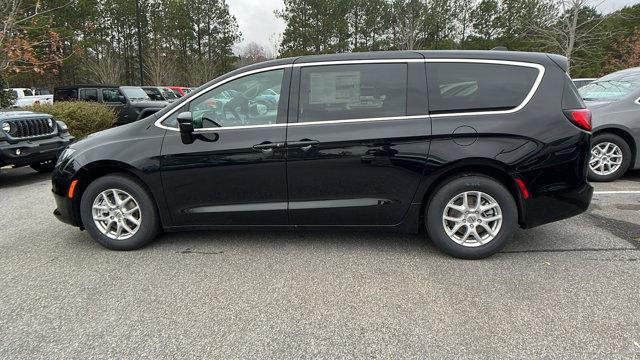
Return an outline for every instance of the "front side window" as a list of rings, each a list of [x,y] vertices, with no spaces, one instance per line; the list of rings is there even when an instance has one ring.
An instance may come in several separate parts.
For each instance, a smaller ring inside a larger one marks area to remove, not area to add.
[[[443,63],[427,63],[427,78],[430,113],[441,113],[509,110],[517,107],[524,101],[534,85],[539,73],[538,69],[531,67],[501,64],[469,63]]]
[[[303,67],[301,73],[299,116],[299,122],[305,122],[360,119],[384,117],[394,117],[406,115],[407,98],[407,65],[402,63],[392,64],[369,64],[318,66]]]
[[[219,86],[196,98],[188,104],[188,109],[192,114],[195,128],[207,128],[241,126],[251,126],[273,124],[277,122],[280,89],[283,80],[284,70],[273,70],[242,77]],[[268,89],[273,89],[278,95],[272,97],[273,102],[267,103],[263,100],[261,94]],[[163,123],[167,126],[176,126],[176,118],[179,110]]]
[[[103,101],[106,102],[120,102],[120,94],[118,89],[112,88],[108,88],[106,89],[102,89],[102,93]]]

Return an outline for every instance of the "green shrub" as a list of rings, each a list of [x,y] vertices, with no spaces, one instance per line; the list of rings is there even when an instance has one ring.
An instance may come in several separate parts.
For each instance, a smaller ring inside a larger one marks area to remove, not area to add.
[[[116,122],[116,115],[112,108],[101,103],[78,101],[63,102],[55,102],[52,104],[45,104],[35,105],[28,110],[50,114],[57,120],[63,121],[68,127],[71,134],[77,138],[82,138],[89,134],[109,128]]]

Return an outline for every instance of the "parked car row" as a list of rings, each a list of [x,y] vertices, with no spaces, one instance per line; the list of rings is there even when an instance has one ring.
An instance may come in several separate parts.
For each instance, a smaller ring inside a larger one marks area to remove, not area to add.
[[[154,113],[166,106],[169,102],[163,100],[159,101],[151,99],[145,90],[140,87],[134,86],[87,85],[75,85],[71,86],[56,87],[54,91],[54,101],[71,101],[78,100],[94,102],[99,102],[111,107],[116,111],[117,115],[116,125],[121,125],[141,119]]]

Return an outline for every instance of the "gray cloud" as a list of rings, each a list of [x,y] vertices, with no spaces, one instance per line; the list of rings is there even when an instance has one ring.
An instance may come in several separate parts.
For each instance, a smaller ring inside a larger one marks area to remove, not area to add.
[[[237,46],[241,47],[250,42],[255,42],[266,48],[274,49],[273,43],[277,40],[274,38],[284,31],[285,25],[283,21],[275,17],[274,10],[284,8],[284,4],[282,0],[227,0],[231,12],[236,18],[243,36],[243,41]]]

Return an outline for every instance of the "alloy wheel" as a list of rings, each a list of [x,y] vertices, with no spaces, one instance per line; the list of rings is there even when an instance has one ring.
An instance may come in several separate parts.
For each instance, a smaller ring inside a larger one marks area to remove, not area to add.
[[[612,174],[619,170],[622,165],[623,159],[623,154],[621,148],[613,142],[603,142],[592,147],[591,156],[589,164],[591,171],[596,174],[602,176],[607,176]]]
[[[450,239],[459,244],[466,247],[475,247],[483,245],[494,239],[498,234],[502,225],[502,212],[499,203],[492,197],[484,192],[476,191],[468,191],[459,194],[452,198],[445,207],[442,217],[442,222],[445,230]]]
[[[118,189],[107,189],[98,194],[94,200],[92,207],[92,216],[95,224],[99,231],[106,236],[112,239],[119,240],[124,240],[129,238],[135,234],[140,227],[142,218],[140,207],[135,198],[125,191]]]

